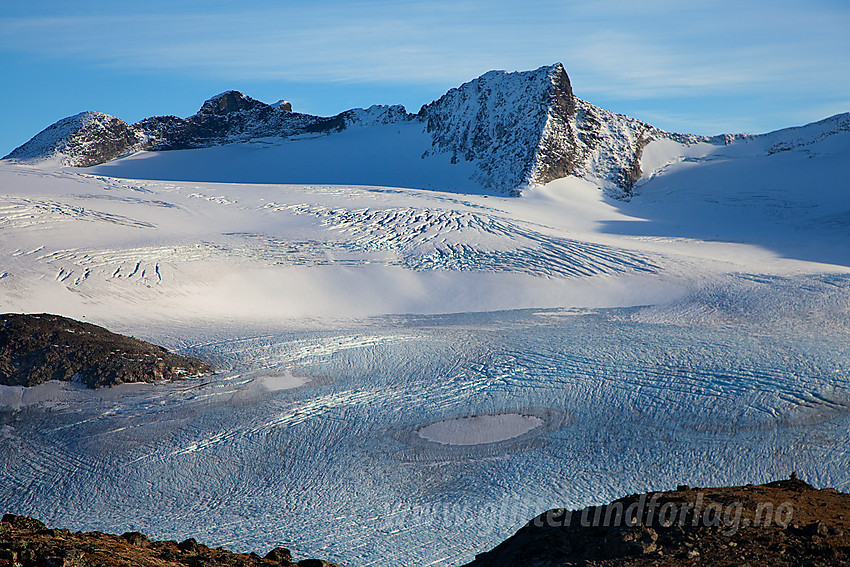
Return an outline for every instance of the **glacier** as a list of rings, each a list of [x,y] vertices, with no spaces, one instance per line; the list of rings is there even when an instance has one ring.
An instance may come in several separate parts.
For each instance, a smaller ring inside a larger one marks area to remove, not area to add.
[[[770,134],[705,137],[668,134],[579,100],[547,107],[558,70],[550,66],[527,75],[496,72],[461,87],[436,106],[465,109],[431,126],[392,106],[348,114],[350,126],[332,133],[243,139],[188,149],[139,151],[84,168],[58,160],[0,160],[0,305],[4,312],[52,312],[88,321],[209,361],[219,372],[209,379],[93,390],[53,382],[34,388],[0,387],[0,508],[73,529],[145,532],[159,539],[186,539],[242,551],[289,547],[296,555],[327,557],[345,565],[461,565],[510,535],[530,518],[553,507],[580,508],[631,493],[675,487],[746,484],[786,477],[792,471],[816,486],[850,489],[850,249],[846,245],[850,221],[846,166],[850,145],[848,114]],[[535,143],[519,162],[502,162],[502,152],[465,160],[463,150],[500,86],[517,81],[538,95],[533,130],[551,134],[551,145]],[[485,186],[481,162],[520,177],[521,197]],[[533,163],[543,154],[547,164],[571,164],[571,174],[551,179]],[[262,108],[231,93],[227,103]],[[438,127],[449,134],[436,145],[432,133]]]

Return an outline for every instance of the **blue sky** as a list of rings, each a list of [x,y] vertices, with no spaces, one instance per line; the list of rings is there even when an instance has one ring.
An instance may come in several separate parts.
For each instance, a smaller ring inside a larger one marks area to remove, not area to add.
[[[291,100],[294,110],[329,116],[350,107],[399,103],[414,112],[449,89],[492,69],[523,70],[563,61],[577,96],[612,110],[631,115],[665,129],[691,133],[761,132],[809,122],[850,109],[850,3],[845,0],[699,1],[646,0],[642,3],[607,0],[588,2],[534,0],[514,1],[433,0],[429,2],[344,1],[236,2],[228,1],[62,2],[32,0],[0,6],[0,59],[3,63],[3,100],[0,106],[0,156],[7,153],[56,120],[86,110],[101,110],[130,122],[155,114],[191,115],[206,98],[234,88],[262,101]]]

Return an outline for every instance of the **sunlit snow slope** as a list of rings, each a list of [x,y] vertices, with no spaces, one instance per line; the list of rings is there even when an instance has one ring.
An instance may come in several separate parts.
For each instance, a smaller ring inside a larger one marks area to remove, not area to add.
[[[342,151],[339,140],[366,134],[353,130],[305,141],[295,149],[286,140],[134,155],[88,169],[0,164],[0,311],[52,312],[90,321],[206,359],[221,371],[210,380],[86,391],[52,382],[34,389],[0,387],[0,509],[75,529],[140,530],[160,538],[195,537],[204,543],[260,552],[284,544],[300,555],[331,557],[346,565],[459,565],[504,539],[535,513],[558,506],[574,508],[647,489],[766,481],[794,471],[815,485],[850,489],[850,256],[849,135],[839,117],[800,129],[717,142],[662,138],[646,143],[629,200],[612,200],[593,179],[570,177],[527,189],[520,199],[439,190],[460,180],[446,156],[419,158],[420,167]],[[414,131],[386,124],[371,131],[390,153],[395,144],[420,144]],[[356,185],[358,168],[390,186]],[[237,183],[268,181],[291,173],[290,185]]]

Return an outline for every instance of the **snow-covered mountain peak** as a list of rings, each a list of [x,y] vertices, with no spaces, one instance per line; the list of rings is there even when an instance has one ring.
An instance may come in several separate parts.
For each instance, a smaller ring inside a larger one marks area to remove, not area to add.
[[[435,151],[451,153],[453,162],[463,160],[476,162],[478,171],[474,177],[482,186],[508,192],[534,181],[532,173],[534,169],[542,134],[546,126],[553,103],[563,104],[569,109],[573,97],[568,78],[561,63],[523,72],[492,71],[447,92],[443,97],[423,107],[418,115],[427,122],[427,130],[433,135]]]
[[[705,144],[700,151],[733,146],[767,155],[805,146],[830,135],[850,129],[850,114],[838,115],[812,125],[760,135],[738,134],[709,137],[666,132],[632,117],[611,112],[576,97],[563,64],[557,63],[529,71],[490,71],[453,89],[412,115],[399,105],[352,109],[330,117],[292,112],[291,104],[283,100],[270,105],[235,90],[225,91],[205,101],[197,113],[189,117],[161,116],[148,118],[129,126],[116,118],[98,113],[85,113],[58,121],[6,157],[23,161],[57,160],[64,165],[92,166],[138,150],[180,150],[259,142],[255,149],[285,142],[302,144],[299,154],[318,166],[327,161],[328,155],[308,155],[307,140],[356,128],[360,134],[336,138],[335,151],[359,153],[365,143],[373,154],[384,155],[366,164],[358,160],[351,170],[335,172],[337,182],[356,177],[358,183],[385,183],[387,167],[420,173],[392,176],[406,186],[465,191],[471,189],[517,196],[524,188],[571,176],[588,179],[615,198],[631,198],[635,187],[666,171],[667,165],[695,157],[693,146]],[[280,166],[280,175],[263,182],[291,183],[295,180],[282,173],[294,168]],[[427,177],[434,167],[447,168],[446,175]],[[644,149],[654,142],[651,159],[643,159]],[[229,181],[240,180],[239,170],[225,175]],[[422,169],[410,165],[428,157]],[[370,176],[367,167],[378,167]],[[273,159],[296,159],[281,155]],[[458,182],[445,184],[450,177]],[[243,176],[253,179],[253,172]]]
[[[93,124],[100,122],[108,121],[112,119],[116,119],[116,117],[97,111],[85,111],[58,121],[54,126],[61,128],[64,127],[87,127]]]
[[[667,134],[638,120],[602,109],[575,97],[564,65],[557,63],[531,71],[511,73],[492,71],[449,92],[440,99],[424,107],[420,113],[427,121],[427,128],[434,138],[436,151],[451,152],[453,162],[462,159],[475,162],[478,170],[474,178],[485,187],[516,194],[525,186],[543,184],[566,176],[591,177],[614,196],[626,196],[640,175],[640,152],[653,135],[662,136]]]
[[[33,162],[47,160],[56,161],[63,165],[83,167],[99,164],[124,154],[128,148],[134,147],[141,142],[141,136],[120,119],[101,112],[87,111],[60,120],[48,127],[4,158],[14,159],[23,162]]]

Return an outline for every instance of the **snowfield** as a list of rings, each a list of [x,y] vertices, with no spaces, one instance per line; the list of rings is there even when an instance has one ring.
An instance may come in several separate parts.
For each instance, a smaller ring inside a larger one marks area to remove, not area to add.
[[[208,379],[91,391],[53,382],[31,389],[0,387],[0,509],[74,529],[145,532],[156,538],[187,538],[240,551],[289,546],[295,555],[325,557],[347,565],[460,565],[504,539],[535,514],[554,507],[578,508],[647,489],[765,482],[794,472],[815,485],[850,489],[850,192],[846,172],[850,133],[819,125],[719,144],[658,139],[645,146],[632,200],[613,201],[590,179],[568,178],[526,189],[519,199],[464,191],[465,173],[437,154],[423,161],[419,186],[405,167],[383,169],[375,158],[330,157],[328,168],[307,167],[311,147],[264,141],[193,150],[140,153],[88,169],[0,164],[0,304],[3,312],[53,312],[103,325],[211,362],[220,372]],[[332,157],[340,137],[311,140],[316,153]],[[380,136],[407,136],[391,124]],[[295,170],[289,184],[271,183]]]

